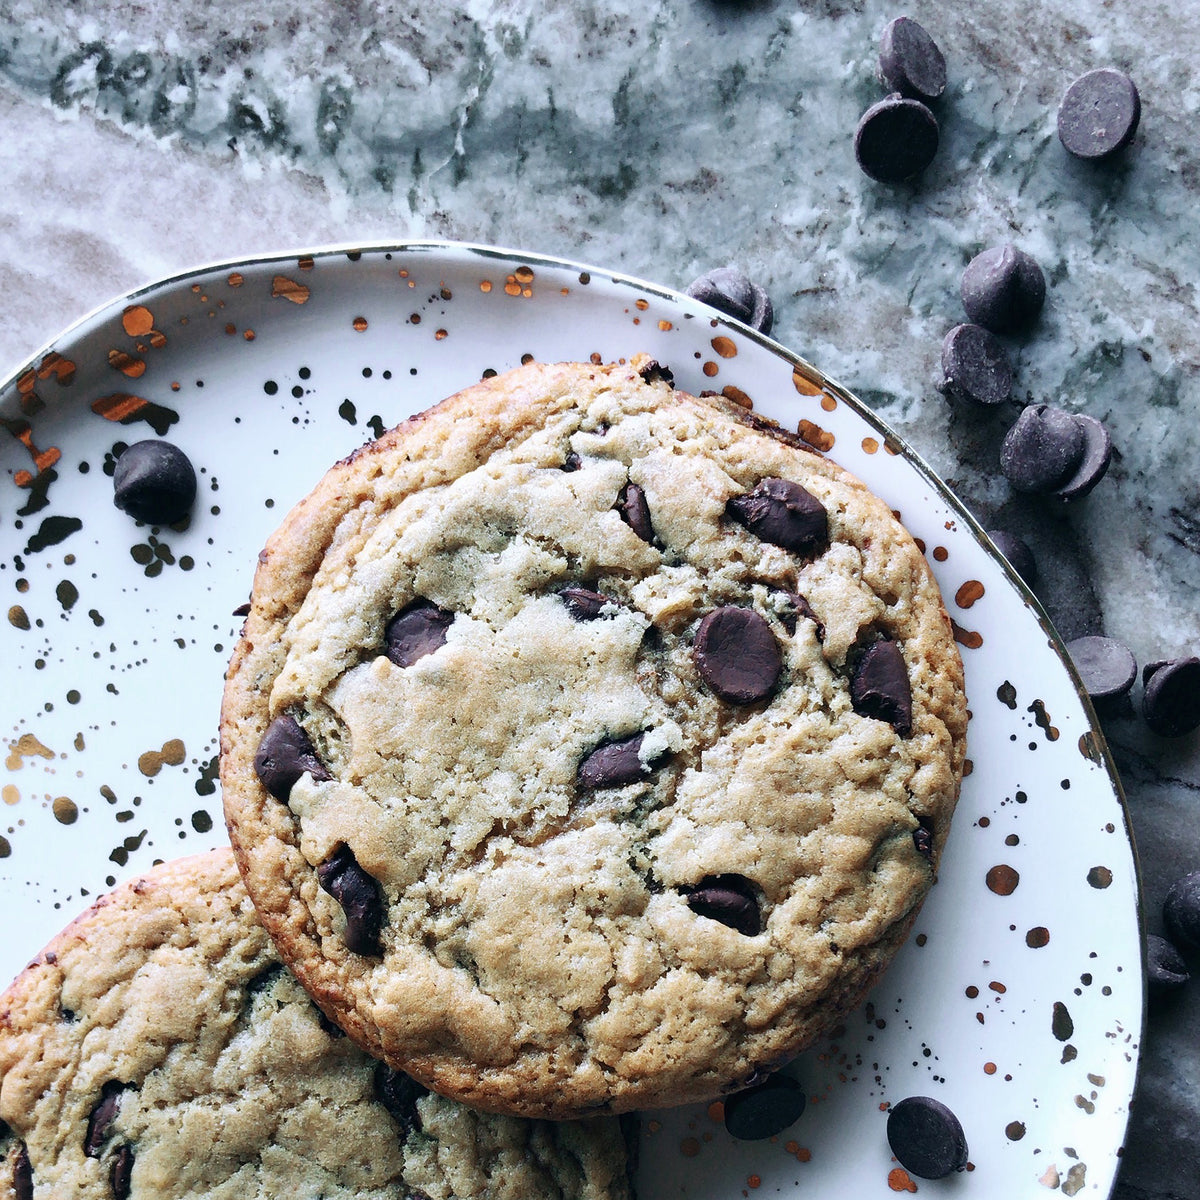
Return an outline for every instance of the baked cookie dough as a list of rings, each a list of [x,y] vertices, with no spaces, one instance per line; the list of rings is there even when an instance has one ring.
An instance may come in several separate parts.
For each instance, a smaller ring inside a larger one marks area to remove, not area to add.
[[[279,960],[255,916],[228,848],[161,867],[101,900],[58,936],[0,998],[0,1196],[9,1198],[279,1200],[285,1197],[323,1197],[327,1200],[527,1200],[582,1196],[594,1200],[629,1200],[626,1150],[619,1122],[607,1118],[562,1125],[477,1113],[433,1094],[361,1052],[322,1016]]]
[[[920,550],[886,505],[842,469],[741,407],[676,391],[660,366],[641,355],[628,363],[530,365],[468,387],[337,464],[287,518],[260,555],[251,610],[229,669],[222,716],[222,779],[230,835],[251,896],[285,959],[320,1005],[362,1046],[441,1093],[508,1114],[563,1117],[706,1100],[791,1057],[854,1007],[902,942],[933,880],[962,778],[966,716],[961,663],[937,588]]]

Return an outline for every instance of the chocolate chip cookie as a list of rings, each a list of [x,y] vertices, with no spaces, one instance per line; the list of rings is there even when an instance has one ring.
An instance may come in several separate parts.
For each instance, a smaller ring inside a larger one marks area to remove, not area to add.
[[[620,1123],[607,1117],[563,1126],[478,1113],[438,1096],[362,1052],[321,1014],[280,962],[254,914],[228,848],[165,866],[103,898],[51,943],[0,998],[0,1195],[23,1200],[39,1197],[275,1200],[286,1197],[458,1200],[506,1195],[628,1200],[627,1155]]]
[[[919,549],[885,504],[835,464],[741,407],[673,390],[669,372],[640,355],[629,363],[529,365],[462,391],[337,464],[287,518],[260,555],[251,611],[229,669],[222,718],[222,777],[229,830],[250,894],[284,958],[327,1013],[364,1047],[438,1091],[494,1111],[558,1118],[707,1099],[794,1055],[856,1004],[902,942],[933,880],[961,782],[966,715],[961,664],[937,588]]]

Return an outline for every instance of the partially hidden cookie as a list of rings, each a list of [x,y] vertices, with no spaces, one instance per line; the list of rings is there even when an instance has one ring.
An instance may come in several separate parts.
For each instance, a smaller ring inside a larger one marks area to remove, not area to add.
[[[933,879],[961,782],[966,717],[962,671],[946,610],[920,550],[886,505],[842,469],[741,407],[672,390],[669,373],[641,355],[628,364],[532,364],[467,388],[336,464],[274,534],[259,558],[251,610],[228,671],[221,726],[222,774],[229,831],[251,895],[283,956],[324,1010],[366,1048],[440,1092],[495,1111],[554,1118],[706,1100],[791,1057],[854,1007],[902,942]]]
[[[125,1198],[263,1200],[317,1196],[332,1200],[480,1200],[499,1196],[628,1200],[627,1156],[620,1123],[606,1117],[564,1126],[477,1113],[433,1094],[364,1054],[325,1019],[281,963],[256,919],[229,849],[163,866],[98,901],[49,945],[0,998],[0,1197],[117,1200]]]

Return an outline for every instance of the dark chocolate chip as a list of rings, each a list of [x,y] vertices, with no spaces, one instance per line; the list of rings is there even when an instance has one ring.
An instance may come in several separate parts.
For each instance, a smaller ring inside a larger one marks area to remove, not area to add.
[[[579,454],[574,451],[570,451],[566,456],[561,469],[565,472],[575,472],[582,468],[582,460]]]
[[[818,641],[822,641],[824,636],[824,627],[805,597],[797,593],[785,592],[778,593],[784,600],[787,606],[781,616],[781,621],[789,635],[794,635],[798,625],[798,620],[802,618],[813,622],[816,626],[816,634]]]
[[[692,281],[685,290],[688,295],[738,320],[763,334],[769,334],[773,324],[773,307],[767,292],[742,271],[731,265],[711,270]]]
[[[697,915],[715,920],[747,936],[755,936],[762,930],[757,895],[753,884],[745,877],[735,874],[720,874],[703,878],[697,886],[685,890],[687,905]]]
[[[427,599],[420,598],[408,604],[390,620],[385,630],[385,653],[390,660],[400,667],[408,667],[420,659],[434,652],[445,643],[448,630],[454,619],[454,614],[437,606]]]
[[[1183,958],[1171,942],[1157,935],[1150,934],[1146,940],[1147,978],[1148,990],[1151,996],[1162,996],[1176,991],[1189,982],[1190,974]]]
[[[248,616],[252,607],[251,601],[248,601],[236,607],[230,615],[243,617]]]
[[[940,1179],[953,1172],[965,1170],[968,1159],[968,1150],[964,1132],[958,1119],[952,1111],[938,1100],[921,1095],[904,1099],[890,1108],[887,1123],[887,1139],[896,1158],[909,1173],[927,1179]]]
[[[581,789],[590,790],[612,787],[619,787],[642,780],[653,767],[665,760],[665,753],[644,766],[640,756],[645,733],[640,733],[631,737],[602,743],[584,757],[578,768],[577,783]]]
[[[772,1075],[761,1083],[728,1096],[724,1101],[724,1124],[731,1136],[740,1140],[762,1140],[775,1136],[796,1122],[806,1109],[806,1098],[802,1087],[795,1079],[785,1075]]]
[[[196,496],[197,484],[195,471],[186,453],[167,441],[147,440],[132,444],[118,457],[113,475],[115,505],[136,520],[151,524],[170,524],[179,520],[190,510]]]
[[[1103,700],[1126,694],[1132,686],[1137,676],[1137,666],[1134,656],[1127,646],[1115,639],[1096,635],[1088,635],[1069,642],[1066,648],[1080,676],[1087,694],[1094,700]]]
[[[254,761],[255,770],[262,784],[273,797],[286,802],[294,783],[307,772],[316,781],[328,780],[332,777],[318,756],[305,731],[292,716],[283,713],[271,723],[259,744]]]
[[[1188,657],[1157,664],[1145,679],[1142,706],[1144,719],[1152,731],[1163,737],[1180,737],[1190,733],[1200,726],[1200,658]]]
[[[33,1200],[34,1193],[33,1182],[33,1171],[27,1148],[23,1143],[17,1152],[13,1165],[13,1189],[15,1200]]]
[[[1003,439],[1000,456],[1001,470],[1016,490],[1027,493],[1043,493],[1051,491],[1071,479],[1083,457],[1085,444],[1083,427],[1069,411],[1035,403],[1026,407]]]
[[[1101,68],[1087,73],[1072,83],[1061,101],[1057,117],[1058,136],[1064,147],[1076,157],[1091,160],[1103,160],[1117,154],[1131,143],[1139,125],[1141,109],[1140,98],[1137,88],[1128,76],[1114,68]]]
[[[569,586],[558,592],[571,616],[579,621],[593,620],[602,616],[605,607],[615,605],[619,606],[619,602],[600,593],[578,586]]]
[[[123,1144],[116,1149],[113,1161],[110,1176],[111,1187],[114,1200],[128,1200],[131,1190],[132,1172],[135,1160],[133,1152],[129,1145]]]
[[[641,539],[650,543],[654,536],[649,507],[643,489],[637,484],[629,482],[622,488],[617,500],[617,508],[622,518]]]
[[[852,706],[859,715],[889,722],[902,737],[910,736],[912,727],[912,708],[911,687],[905,662],[899,646],[893,641],[882,639],[868,646],[856,662],[851,683]]]
[[[945,90],[947,78],[945,58],[929,33],[915,20],[902,16],[889,23],[882,35],[879,54],[879,76],[887,90],[912,98],[927,101],[937,99]]]
[[[931,857],[933,850],[933,832],[923,824],[912,832],[914,846],[919,853],[926,857]]]
[[[345,945],[356,954],[375,956],[382,952],[379,939],[383,918],[383,901],[378,882],[359,865],[350,847],[342,844],[332,856],[317,868],[318,882],[342,907],[346,919]]]
[[[1030,589],[1037,583],[1037,569],[1036,562],[1029,547],[1020,537],[1006,530],[988,530],[986,534]]]
[[[1043,272],[1034,259],[1010,242],[985,250],[972,259],[963,272],[960,289],[964,309],[972,322],[998,334],[1012,333],[1027,327],[1036,319],[1044,304],[1046,287]]]
[[[405,1135],[422,1128],[417,1103],[429,1090],[407,1075],[381,1062],[376,1065],[373,1080],[374,1094],[400,1126]]]
[[[780,647],[767,621],[753,609],[726,606],[709,613],[698,625],[693,644],[693,654],[698,672],[704,681],[721,699],[738,704],[752,703],[770,695],[778,682],[783,663]]]
[[[119,1109],[121,1095],[124,1090],[124,1083],[111,1079],[102,1086],[100,1097],[93,1107],[89,1116],[83,1144],[84,1155],[91,1158],[100,1157],[107,1132]]]
[[[1088,494],[1104,476],[1110,464],[1112,453],[1111,438],[1105,426],[1097,419],[1084,414],[1074,414],[1083,436],[1083,452],[1074,473],[1064,482],[1054,489],[1056,495],[1065,501],[1076,500]]]
[[[942,344],[941,361],[943,376],[941,390],[950,399],[984,406],[1000,404],[1008,400],[1012,390],[1013,374],[1006,350],[996,337],[982,326],[974,324],[960,324],[949,331]]]
[[[1168,937],[1177,948],[1189,954],[1200,951],[1200,869],[1185,875],[1176,881],[1169,889],[1163,904],[1163,919]]]
[[[923,172],[933,160],[939,144],[939,127],[935,116],[923,102],[894,94],[871,106],[861,117],[854,135],[854,150],[857,162],[864,173],[878,182],[889,184],[900,183],[914,178]]]
[[[671,369],[655,360],[651,360],[642,366],[638,372],[639,376],[647,383],[661,381],[672,387],[674,386],[674,376]]]
[[[800,485],[788,480],[772,477],[761,480],[751,491],[733,497],[727,502],[726,512],[761,539],[803,556],[815,556],[823,552],[829,545],[827,512],[820,501]]]

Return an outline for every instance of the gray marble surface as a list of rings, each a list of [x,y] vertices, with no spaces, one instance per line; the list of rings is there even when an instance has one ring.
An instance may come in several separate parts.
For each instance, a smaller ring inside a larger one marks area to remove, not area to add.
[[[8,0],[0,5],[0,105],[7,184],[0,191],[0,366],[17,368],[68,323],[119,292],[214,259],[328,243],[437,237],[486,242],[579,259],[680,288],[707,267],[735,261],[769,289],[776,307],[775,336],[870,402],[950,484],[986,526],[1014,529],[1030,542],[1042,571],[1038,593],[1065,638],[1100,631],[1127,641],[1140,662],[1200,652],[1200,445],[1195,422],[1200,385],[1197,110],[1200,24],[1178,5],[1082,0],[1005,0],[966,6],[924,0],[904,9],[875,0],[532,0],[398,6],[339,0],[127,4],[124,0]],[[1042,262],[1049,282],[1047,308],[1031,333],[1012,342],[1019,401],[1051,402],[1103,419],[1118,449],[1110,474],[1088,499],[1066,509],[1015,495],[998,470],[998,444],[1018,405],[983,417],[951,407],[936,390],[941,336],[963,317],[957,291],[962,266],[982,247],[1012,239]],[[1126,1200],[1200,1197],[1200,981],[1173,1003],[1150,1010],[1141,1079],[1116,1196]],[[925,23],[947,55],[951,84],[936,108],[943,136],[935,162],[916,186],[883,187],[856,169],[851,138],[860,113],[883,94],[873,72],[880,30],[903,10]],[[1200,737],[1168,741],[1152,736],[1133,708],[1104,724],[1124,781],[1141,858],[1148,928],[1159,930],[1162,896],[1176,876],[1200,867]],[[1104,64],[1128,70],[1141,90],[1144,118],[1135,144],[1116,162],[1100,168],[1070,159],[1055,137],[1056,104],[1073,77]]]

